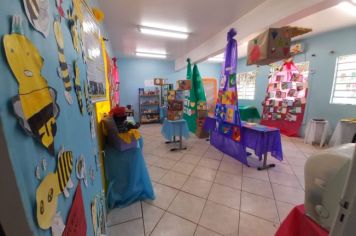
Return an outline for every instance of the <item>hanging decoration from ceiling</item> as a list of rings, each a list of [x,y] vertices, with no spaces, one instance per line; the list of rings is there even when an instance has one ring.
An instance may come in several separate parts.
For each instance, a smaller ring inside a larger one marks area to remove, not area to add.
[[[57,44],[58,56],[59,61],[58,74],[59,76],[63,81],[65,89],[65,92],[64,92],[66,100],[69,104],[72,104],[73,102],[72,96],[71,96],[70,92],[72,88],[71,85],[70,75],[69,72],[69,68],[65,58],[64,51],[64,41],[61,28],[61,23],[60,19],[56,19],[54,22],[54,32]]]
[[[272,71],[270,76],[265,99],[263,103],[263,113],[261,123],[263,125],[276,127],[280,129],[282,133],[288,136],[297,136],[303,121],[305,108],[307,99],[308,85],[308,80],[309,62],[296,64],[290,59],[285,62],[280,69],[276,69]]]
[[[50,15],[50,7],[49,0],[23,0],[24,4],[25,11],[28,19],[33,27],[40,32],[46,37],[48,36],[50,23],[51,22]]]
[[[56,91],[52,88],[48,86],[46,79],[42,77],[41,72],[44,61],[39,52],[32,42],[23,35],[16,33],[4,36],[3,43],[6,57],[9,65],[19,85],[18,95],[12,98],[12,103],[15,114],[24,130],[30,135],[38,139],[45,148],[54,156],[54,139],[57,130],[56,119],[59,114],[59,107],[56,101]],[[16,29],[21,31],[21,21],[18,17],[14,17],[14,24]]]
[[[74,62],[74,71],[75,75],[74,80],[74,88],[77,98],[79,109],[82,115],[83,115],[84,109],[83,104],[82,93],[80,77],[80,73],[79,68],[77,62]]]
[[[195,133],[196,129],[196,116],[197,118],[196,109],[196,98],[194,90],[194,84],[192,80],[192,75],[191,62],[189,58],[187,60],[187,69],[186,80],[191,81],[191,85],[190,89],[185,95],[184,105],[183,112],[183,117],[187,122],[190,132],[191,132]]]
[[[62,147],[58,154],[57,165],[57,171],[54,173],[49,173],[43,180],[40,184],[36,191],[36,208],[37,220],[40,228],[44,229],[48,229],[52,224],[52,220],[56,213],[58,202],[58,197],[62,192],[68,199],[69,195],[68,188],[72,188],[73,184],[70,176],[72,172],[73,158],[71,151],[65,151]]]
[[[83,200],[81,186],[80,181],[77,186],[73,202],[67,219],[66,226],[63,233],[63,236],[86,236],[87,234],[87,227]]]
[[[113,108],[119,105],[119,77],[117,63],[117,58],[115,57],[110,60],[110,59],[107,54],[107,61],[109,62],[111,61],[111,63],[107,63],[110,65],[110,69],[108,70],[109,74],[110,93],[110,104],[111,108]]]

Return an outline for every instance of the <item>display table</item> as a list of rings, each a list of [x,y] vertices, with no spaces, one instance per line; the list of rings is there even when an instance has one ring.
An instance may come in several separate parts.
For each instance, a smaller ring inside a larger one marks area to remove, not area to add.
[[[329,144],[329,146],[337,146],[342,144],[349,143],[353,142],[353,140],[356,134],[356,120],[346,119],[339,121],[331,138]]]
[[[204,129],[210,133],[210,140],[211,144],[224,153],[229,155],[238,160],[244,164],[248,166],[246,147],[250,148],[254,150],[256,157],[257,155],[261,161],[263,157],[263,166],[257,169],[262,170],[270,167],[274,167],[274,164],[267,165],[267,155],[269,151],[273,157],[281,161],[283,160],[283,156],[280,132],[279,129],[264,126],[257,124],[253,124],[245,122],[242,122],[241,133],[241,142],[234,142],[231,138],[224,135],[216,131],[216,119],[211,117],[207,117],[204,125]]]
[[[275,235],[276,236],[327,236],[328,232],[308,217],[305,214],[304,205],[299,205],[301,206],[296,206],[289,214],[285,220],[283,221]]]
[[[190,135],[189,136],[189,131],[188,126],[186,120],[183,119],[174,121],[165,119],[162,126],[161,132],[164,137],[169,141],[165,143],[172,143],[179,142],[179,147],[177,148],[172,148],[171,151],[184,150],[187,148],[183,147],[182,138],[188,139]],[[178,141],[176,141],[176,137],[180,137]]]
[[[325,145],[329,134],[330,126],[328,121],[323,119],[311,119],[308,123],[305,129],[305,134],[304,143],[311,144],[319,144],[321,148]]]
[[[259,113],[256,107],[252,106],[240,106],[238,107],[240,114],[240,119],[243,121],[257,120],[261,118]]]
[[[152,185],[142,153],[143,141],[141,137],[137,143],[136,148],[131,148],[125,151],[120,151],[108,145],[105,150],[106,155],[104,159],[105,175],[107,186],[107,198],[108,208],[110,209],[127,206],[137,201],[149,199],[154,201],[155,197]]]

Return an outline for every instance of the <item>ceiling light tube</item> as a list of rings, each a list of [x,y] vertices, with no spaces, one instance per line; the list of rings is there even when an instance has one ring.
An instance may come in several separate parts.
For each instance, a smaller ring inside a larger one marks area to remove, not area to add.
[[[218,57],[212,57],[207,59],[209,60],[207,61],[214,62],[223,62],[224,60],[224,58]]]
[[[167,55],[160,54],[144,53],[140,52],[136,52],[136,56],[141,57],[145,57],[156,58],[163,59],[167,58]]]
[[[355,16],[356,16],[356,6],[354,5],[350,2],[342,1],[344,2],[340,2],[337,6],[339,9],[350,15]]]
[[[144,34],[157,36],[173,38],[180,39],[186,39],[188,38],[188,34],[184,32],[173,31],[160,29],[156,28],[145,27],[143,26],[139,26],[139,31]]]

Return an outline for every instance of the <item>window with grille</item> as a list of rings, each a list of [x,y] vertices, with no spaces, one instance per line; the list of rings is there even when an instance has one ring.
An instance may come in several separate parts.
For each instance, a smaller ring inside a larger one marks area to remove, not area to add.
[[[336,63],[335,73],[332,92],[330,100],[330,103],[335,104],[347,104],[356,105],[356,54],[352,55],[347,55],[338,57]]]
[[[252,71],[250,72],[246,72],[237,74],[237,85],[238,95],[238,99],[249,100],[254,100],[255,96],[255,92],[256,78],[257,73],[256,71]]]

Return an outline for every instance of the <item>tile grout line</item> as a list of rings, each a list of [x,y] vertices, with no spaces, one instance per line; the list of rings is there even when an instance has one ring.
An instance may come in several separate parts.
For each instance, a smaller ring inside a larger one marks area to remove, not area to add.
[[[142,201],[140,201],[141,211],[143,226],[144,236],[146,236],[146,231],[145,224],[144,215]]]

